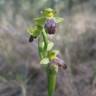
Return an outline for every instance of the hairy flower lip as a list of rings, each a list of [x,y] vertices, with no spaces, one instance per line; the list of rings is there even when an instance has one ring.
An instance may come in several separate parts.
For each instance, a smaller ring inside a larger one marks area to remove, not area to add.
[[[56,23],[54,19],[48,19],[45,23],[44,27],[46,31],[47,32],[49,33],[47,34],[55,34],[56,30]]]
[[[67,69],[67,65],[65,64],[64,59],[63,61],[60,57],[56,57],[54,60],[53,59],[51,63],[54,64],[58,65],[58,67],[65,69]]]

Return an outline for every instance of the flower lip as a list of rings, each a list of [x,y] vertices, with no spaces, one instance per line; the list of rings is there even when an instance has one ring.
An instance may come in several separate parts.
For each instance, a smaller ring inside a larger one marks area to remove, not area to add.
[[[32,36],[32,34],[29,38],[29,42],[33,42],[34,39],[36,39],[36,36]]]
[[[65,69],[67,69],[67,65],[65,63],[63,59],[61,59],[61,56],[57,55],[55,59],[51,61],[53,62],[50,63],[58,65],[58,67]]]
[[[45,25],[44,26],[46,31],[50,34],[54,34],[56,31],[56,21],[55,23],[54,19],[48,19],[45,23]]]

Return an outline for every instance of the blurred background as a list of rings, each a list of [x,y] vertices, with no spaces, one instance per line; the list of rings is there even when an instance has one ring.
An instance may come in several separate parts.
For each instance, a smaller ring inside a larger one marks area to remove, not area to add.
[[[46,74],[45,70],[43,70],[39,63],[39,59],[37,47],[37,40],[36,40],[32,43],[28,43],[29,35],[25,30],[29,27],[27,26],[32,26],[34,22],[33,19],[36,17],[40,16],[40,11],[45,8],[47,7],[54,8],[56,11],[58,16],[60,16],[64,18],[64,23],[60,25],[59,26],[56,33],[54,37],[50,38],[55,44],[55,49],[59,49],[61,51],[63,58],[68,66],[67,70],[60,69],[58,74],[57,81],[55,96],[96,96],[96,0],[0,0],[0,96],[47,96],[47,81]]]

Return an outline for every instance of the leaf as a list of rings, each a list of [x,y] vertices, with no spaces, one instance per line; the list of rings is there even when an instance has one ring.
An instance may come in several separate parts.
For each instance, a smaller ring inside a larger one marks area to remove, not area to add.
[[[47,50],[48,51],[49,51],[53,48],[54,44],[54,43],[49,41],[48,43]]]
[[[54,17],[54,19],[56,23],[60,23],[64,22],[64,19],[59,17]]]
[[[40,64],[48,64],[50,62],[48,58],[43,58],[40,62]]]

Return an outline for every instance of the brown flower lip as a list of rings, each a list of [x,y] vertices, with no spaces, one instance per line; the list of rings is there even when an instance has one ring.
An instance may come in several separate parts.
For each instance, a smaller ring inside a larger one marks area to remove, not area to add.
[[[29,42],[33,42],[33,41],[36,37],[37,36],[32,36],[32,34],[29,38]]]
[[[47,30],[48,34],[54,34],[56,31],[56,21],[55,23],[54,19],[48,19],[45,23],[45,27],[44,25],[46,32]]]
[[[50,63],[58,65],[58,67],[65,69],[67,69],[67,65],[65,64],[64,60],[60,59],[62,58],[57,57]]]

